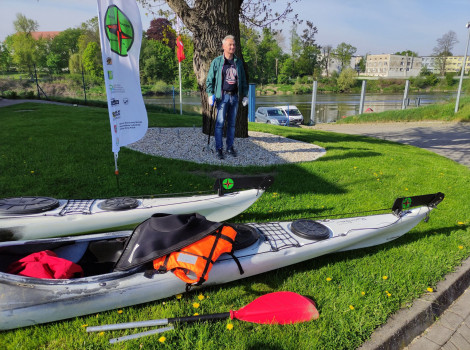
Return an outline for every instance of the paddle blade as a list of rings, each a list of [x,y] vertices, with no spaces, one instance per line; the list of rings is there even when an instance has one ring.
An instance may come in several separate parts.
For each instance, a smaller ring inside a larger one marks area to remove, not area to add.
[[[231,311],[231,318],[261,324],[289,324],[303,322],[318,318],[319,314],[313,301],[308,298],[292,292],[277,292],[264,295],[254,300],[254,301],[237,311]]]

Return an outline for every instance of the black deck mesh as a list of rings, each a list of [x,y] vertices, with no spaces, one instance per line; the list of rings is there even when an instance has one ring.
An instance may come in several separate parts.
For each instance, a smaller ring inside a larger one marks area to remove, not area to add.
[[[94,199],[89,199],[91,200],[69,200],[65,206],[61,211],[59,215],[66,216],[64,215],[79,214],[90,214],[91,212],[91,207],[95,201]]]
[[[300,245],[298,241],[294,238],[277,222],[271,222],[269,223],[255,223],[249,225],[258,229],[263,235],[269,243],[273,251],[277,251],[283,249],[291,247],[299,247]]]

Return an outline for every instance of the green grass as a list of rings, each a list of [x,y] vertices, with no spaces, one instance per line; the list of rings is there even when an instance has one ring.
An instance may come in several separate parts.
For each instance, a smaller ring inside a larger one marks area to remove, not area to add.
[[[161,348],[184,349],[355,349],[363,343],[379,325],[383,324],[391,314],[427,291],[470,254],[470,172],[468,168],[430,152],[405,145],[369,138],[302,129],[250,124],[251,130],[268,132],[320,145],[327,149],[327,154],[314,162],[265,167],[218,167],[149,156],[123,148],[119,154],[120,176],[120,190],[116,185],[107,110],[101,108],[22,104],[0,109],[1,130],[0,135],[0,197],[28,195],[43,195],[59,198],[94,198],[210,189],[214,181],[207,175],[221,170],[234,174],[274,173],[275,184],[248,210],[233,220],[241,222],[288,220],[319,215],[329,215],[391,207],[396,197],[442,191],[447,197],[432,214],[429,222],[420,224],[408,234],[393,242],[375,247],[325,256],[237,282],[203,290],[204,299],[199,301],[197,292],[186,293],[181,299],[171,298],[137,306],[80,317],[74,319],[0,333],[0,344],[7,349],[143,349]],[[259,325],[234,321],[232,331],[225,328],[230,321],[177,326],[177,330],[164,334],[166,340],[160,344],[158,335],[110,346],[107,339],[136,331],[117,331],[104,334],[87,334],[83,325],[92,325],[226,311],[240,308],[262,294],[283,290],[292,291],[306,295],[315,300],[321,315],[319,320],[302,324],[282,326]],[[201,117],[150,113],[150,126],[201,126]],[[200,308],[193,308],[193,302],[199,302]]]
[[[455,99],[451,102],[445,103],[434,104],[417,108],[413,108],[404,110],[395,110],[376,113],[366,113],[345,118],[337,121],[339,123],[359,123],[382,122],[394,122],[427,121],[445,121],[470,122],[470,97],[465,97],[460,99],[459,110],[456,114],[454,111],[455,107]]]

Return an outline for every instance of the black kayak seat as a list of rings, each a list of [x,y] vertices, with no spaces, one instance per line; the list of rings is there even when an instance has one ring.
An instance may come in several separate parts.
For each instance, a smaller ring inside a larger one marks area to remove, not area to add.
[[[291,231],[299,237],[311,240],[322,240],[326,239],[330,237],[330,230],[326,226],[322,224],[317,221],[305,219],[300,219],[295,221],[291,225]]]

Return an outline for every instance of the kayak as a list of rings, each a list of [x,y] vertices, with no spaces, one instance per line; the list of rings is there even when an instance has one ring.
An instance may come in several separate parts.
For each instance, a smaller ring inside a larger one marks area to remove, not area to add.
[[[7,241],[40,239],[44,238],[85,234],[98,232],[131,229],[155,213],[182,214],[197,212],[212,221],[225,221],[239,214],[251,206],[273,182],[273,176],[254,176],[250,177],[230,178],[216,180],[213,193],[202,195],[152,198],[152,197],[143,198],[123,197],[104,199],[76,200],[59,200],[47,197],[31,197],[9,198],[0,199],[0,242]],[[248,190],[235,191],[243,188]]]
[[[186,291],[187,284],[170,272],[159,274],[148,274],[149,266],[136,267],[125,271],[116,271],[114,268],[132,231],[120,231],[73,237],[64,237],[30,241],[13,241],[0,243],[0,329],[5,330],[60,320],[148,302],[172,296]],[[392,213],[335,219],[312,220],[304,219],[288,222],[277,222],[242,224],[232,225],[238,231],[234,254],[245,271],[242,275],[233,257],[223,254],[214,264],[208,279],[201,287],[221,284],[263,273],[327,254],[372,246],[388,242],[398,238],[408,232],[424,219],[428,218],[431,211],[445,196],[441,193],[429,195],[401,198],[395,201]],[[29,254],[47,249],[55,252],[58,256],[80,264],[85,272],[85,277],[70,279],[39,279],[6,273],[8,265]]]

